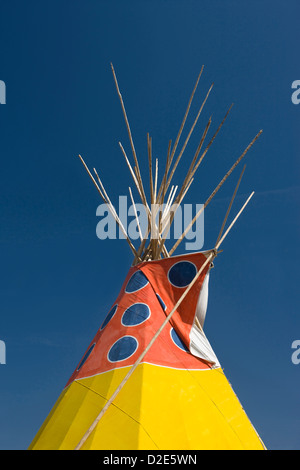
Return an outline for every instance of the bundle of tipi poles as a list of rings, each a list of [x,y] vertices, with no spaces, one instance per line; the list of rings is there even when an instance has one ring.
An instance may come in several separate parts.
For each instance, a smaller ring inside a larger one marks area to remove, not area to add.
[[[166,241],[177,210],[181,205],[194,179],[197,170],[226,120],[230,112],[232,104],[229,108],[214,134],[206,144],[205,143],[212,121],[210,117],[202,133],[200,140],[180,189],[173,182],[174,174],[182,157],[213,86],[211,85],[201,105],[184,142],[178,151],[179,145],[196,90],[204,67],[202,67],[192,92],[181,124],[175,142],[169,141],[166,161],[162,178],[159,183],[158,178],[158,171],[159,163],[157,157],[153,163],[152,150],[152,138],[147,133],[147,156],[149,171],[150,203],[146,196],[138,159],[124,103],[113,65],[111,64],[113,76],[123,113],[129,138],[133,160],[132,164],[120,141],[119,144],[140,199],[146,211],[148,223],[147,230],[143,234],[141,227],[131,187],[128,188],[133,207],[139,234],[140,244],[138,248],[135,247],[113,205],[95,168],[94,169],[94,177],[80,154],[79,157],[103,200],[123,233],[134,256],[133,265],[143,262],[171,256],[191,229],[197,220],[230,175],[238,165],[261,134],[261,129],[229,169],[189,224],[171,247],[167,250]],[[232,199],[218,237],[218,241],[221,237],[233,201]]]

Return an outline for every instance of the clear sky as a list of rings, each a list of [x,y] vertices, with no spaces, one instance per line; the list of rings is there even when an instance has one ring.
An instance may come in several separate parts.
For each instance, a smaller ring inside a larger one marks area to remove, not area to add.
[[[253,189],[257,193],[226,240],[211,276],[209,302],[205,330],[226,374],[252,422],[269,449],[300,449],[299,366],[292,362],[292,342],[300,339],[299,298],[299,224],[300,202],[299,167],[299,140],[300,106],[291,103],[292,81],[300,80],[299,59],[299,1],[217,0],[86,1],[68,0],[47,2],[10,0],[0,2],[0,79],[6,83],[6,104],[0,106],[0,246],[1,250],[0,339],[6,343],[7,363],[0,365],[0,449],[26,449],[44,420],[114,301],[133,259],[126,241],[99,240],[96,235],[96,208],[101,201],[77,157],[80,152],[89,165],[98,169],[114,202],[127,193],[131,179],[118,145],[119,139],[130,154],[126,131],[110,68],[113,61],[123,95],[143,175],[147,178],[146,132],[153,137],[154,154],[164,161],[169,139],[174,141],[190,95],[201,66],[205,66],[191,112],[190,125],[210,84],[215,83],[185,157],[189,163],[208,118],[212,116],[212,131],[216,129],[232,101],[234,105],[228,119],[199,169],[187,199],[191,203],[203,203],[227,170],[261,128],[264,132],[246,157],[247,168],[233,210],[233,216]],[[241,168],[230,178],[205,212],[205,249],[213,247]],[[185,164],[177,172],[179,183]]]

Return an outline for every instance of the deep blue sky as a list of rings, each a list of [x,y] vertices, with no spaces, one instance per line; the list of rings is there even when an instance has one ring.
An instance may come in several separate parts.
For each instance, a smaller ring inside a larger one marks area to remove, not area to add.
[[[260,129],[265,131],[246,158],[247,167],[233,211],[233,216],[253,189],[257,193],[224,244],[224,252],[217,258],[211,278],[209,303],[205,330],[225,372],[251,420],[269,449],[300,449],[299,366],[292,364],[292,342],[300,337],[299,302],[299,224],[300,202],[299,167],[299,137],[300,107],[291,103],[291,83],[299,78],[299,1],[184,0],[118,1],[9,1],[0,2],[0,79],[6,82],[8,103],[0,107],[0,202],[1,283],[0,292],[0,340],[6,341],[7,365],[0,365],[0,449],[26,449],[53,405],[116,297],[132,260],[126,241],[100,241],[96,236],[96,207],[101,202],[77,157],[80,152],[89,165],[98,169],[114,202],[133,184],[117,143],[120,139],[130,154],[126,131],[110,68],[110,61],[114,64],[125,102],[143,174],[146,179],[146,132],[152,135],[155,155],[164,160],[169,139],[175,139],[189,97],[202,63],[205,67],[191,113],[190,123],[210,84],[214,81],[214,88],[184,158],[189,161],[208,118],[212,114],[214,130],[233,101],[234,105],[230,116],[199,170],[197,180],[191,188],[187,202],[203,203],[219,180]],[[213,246],[241,167],[233,175],[207,209],[205,216],[205,250]],[[182,173],[178,168],[178,183]]]

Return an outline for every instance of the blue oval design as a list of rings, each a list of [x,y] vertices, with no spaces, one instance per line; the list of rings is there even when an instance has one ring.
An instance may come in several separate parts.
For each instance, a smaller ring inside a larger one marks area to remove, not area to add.
[[[166,311],[167,308],[165,304],[159,294],[156,293],[157,298],[160,303],[160,304],[164,311]]]
[[[182,288],[188,286],[191,282],[195,276],[197,272],[197,268],[193,263],[186,261],[180,261],[182,262],[175,263],[170,269],[168,273],[168,278],[170,283],[176,287]]]
[[[121,322],[123,326],[135,326],[140,324],[147,320],[150,317],[151,313],[150,309],[148,305],[143,303],[135,303],[126,309],[122,317],[122,318]]]
[[[149,281],[142,271],[138,270],[132,275],[127,284],[125,290],[126,293],[132,293],[137,291],[141,289],[147,285]]]
[[[110,362],[116,362],[123,361],[127,359],[134,354],[137,349],[138,345],[137,339],[132,336],[124,336],[117,340],[110,349],[107,356]]]
[[[116,312],[118,305],[115,305],[110,311],[107,315],[102,325],[101,326],[100,330],[102,331],[112,318]]]
[[[88,350],[81,361],[77,369],[77,371],[79,371],[86,361],[90,355],[94,348],[96,343],[93,343]]]
[[[186,352],[189,352],[188,348],[187,348],[178,335],[174,329],[173,327],[170,332],[171,337],[175,345],[180,349]]]

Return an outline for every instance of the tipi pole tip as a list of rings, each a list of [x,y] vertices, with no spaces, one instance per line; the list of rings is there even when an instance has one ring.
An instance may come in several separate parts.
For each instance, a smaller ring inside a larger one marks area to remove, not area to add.
[[[246,168],[246,163],[243,168],[236,186],[232,197],[226,213],[220,230],[216,243],[216,245],[219,241],[222,235],[226,222],[232,206],[234,200],[238,190],[243,174]]]
[[[224,240],[241,214],[244,210],[248,203],[255,193],[255,191],[252,191],[252,192],[240,210],[231,223],[224,234],[223,235],[221,239],[217,242],[215,246],[215,250],[217,250]]]

